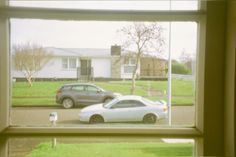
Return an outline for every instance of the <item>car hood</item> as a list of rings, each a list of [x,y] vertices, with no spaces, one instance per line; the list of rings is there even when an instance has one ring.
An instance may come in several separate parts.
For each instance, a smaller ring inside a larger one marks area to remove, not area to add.
[[[85,108],[80,111],[82,112],[88,112],[95,111],[104,110],[103,104],[97,104],[93,105],[86,107]]]

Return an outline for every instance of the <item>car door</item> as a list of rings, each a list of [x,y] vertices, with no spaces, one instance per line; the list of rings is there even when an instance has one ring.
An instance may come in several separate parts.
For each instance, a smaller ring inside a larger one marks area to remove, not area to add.
[[[87,85],[85,91],[86,89],[86,99],[87,103],[92,104],[101,103],[103,100],[103,95],[99,88],[96,87],[91,85]]]
[[[74,99],[76,104],[84,104],[86,102],[85,97],[86,97],[86,93],[84,85],[74,85],[74,87],[73,85],[71,89],[72,93],[71,94]]]
[[[114,104],[108,109],[107,108],[106,113],[104,113],[106,120],[112,122],[125,122],[136,121],[140,121],[140,114],[145,107],[145,105],[138,101],[134,100],[122,100]]]

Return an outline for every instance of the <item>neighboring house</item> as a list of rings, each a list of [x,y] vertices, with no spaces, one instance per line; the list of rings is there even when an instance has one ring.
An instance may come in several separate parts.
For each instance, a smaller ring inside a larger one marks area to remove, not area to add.
[[[135,58],[131,56],[127,56],[123,51],[122,54],[120,46],[111,46],[111,49],[103,49],[81,48],[55,48],[51,47],[45,48],[48,52],[52,53],[53,57],[40,71],[35,74],[34,78],[49,79],[71,79],[90,78],[125,79],[132,78],[132,73],[136,62]],[[150,57],[152,56],[146,56],[141,58],[141,65],[139,68],[139,72],[140,76],[162,77],[166,76],[162,69],[156,67],[166,67],[166,60]],[[13,78],[24,78],[24,75],[19,71],[13,70]],[[148,60],[152,61],[152,64],[145,64],[150,61]]]
[[[133,71],[135,67],[136,63],[136,56],[134,52],[129,52],[119,51],[119,46],[115,46],[117,47],[116,53],[112,54],[111,62],[112,72],[111,70],[112,78],[128,78],[128,79],[132,78]],[[140,61],[140,65],[138,68],[138,77],[141,78],[165,78],[166,76],[167,60],[165,59],[160,56],[154,56],[146,54],[143,54]]]

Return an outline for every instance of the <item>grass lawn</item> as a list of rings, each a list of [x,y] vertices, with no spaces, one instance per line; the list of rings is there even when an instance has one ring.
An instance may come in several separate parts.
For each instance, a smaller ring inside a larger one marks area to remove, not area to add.
[[[64,156],[76,157],[80,156],[85,157],[118,157],[116,156],[123,157],[147,157],[168,156],[192,156],[192,144],[178,144],[156,143],[106,143],[84,144],[57,144],[55,148],[52,148],[52,144],[50,143],[41,143],[26,156],[27,157],[66,157]]]
[[[56,106],[55,99],[56,90],[60,88],[63,84],[74,83],[66,81],[56,81],[50,82],[43,81],[39,82],[34,82],[32,88],[25,82],[17,82],[13,83],[13,87],[12,94],[13,97],[12,102],[13,106],[19,106],[23,105],[30,106],[40,105],[45,106]],[[147,97],[153,100],[167,100],[166,92],[167,90],[167,81],[136,81],[136,89],[135,94]],[[180,80],[176,80],[172,79],[172,103],[176,105],[186,105],[193,104],[193,85],[192,81]],[[124,95],[130,94],[131,81],[121,81],[99,82],[92,82],[95,84],[105,89],[106,90],[120,93]]]

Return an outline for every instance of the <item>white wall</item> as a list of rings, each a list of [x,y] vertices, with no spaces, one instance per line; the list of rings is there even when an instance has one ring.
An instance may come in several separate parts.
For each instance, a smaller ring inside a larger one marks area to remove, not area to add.
[[[50,62],[45,65],[43,69],[36,74],[35,75],[34,77],[39,78],[77,78],[77,71],[75,70],[66,70],[62,69],[62,57],[54,57]],[[24,78],[24,76],[21,72],[13,70],[12,71],[12,76],[18,78]]]
[[[54,57],[50,62],[45,65],[43,69],[38,72],[34,77],[39,78],[77,78],[77,70],[75,69],[66,69],[68,70],[62,69],[62,57]],[[98,77],[109,78],[111,77],[111,62],[109,58],[93,58],[95,59],[91,59],[91,63],[94,70],[94,77]],[[24,78],[23,72],[12,70],[12,74],[13,78]],[[80,60],[78,57],[77,62],[77,67],[80,67]]]
[[[98,77],[109,78],[111,77],[111,59],[107,58],[93,58],[95,59],[91,59],[91,63],[94,70],[94,77]]]

